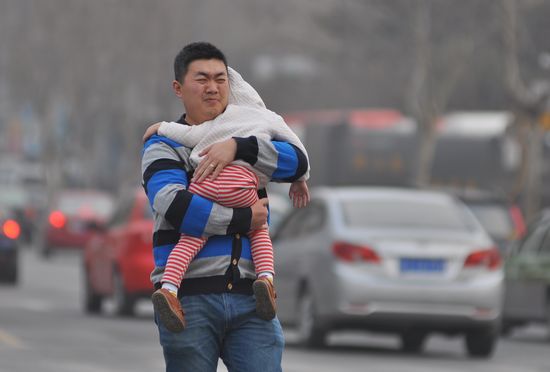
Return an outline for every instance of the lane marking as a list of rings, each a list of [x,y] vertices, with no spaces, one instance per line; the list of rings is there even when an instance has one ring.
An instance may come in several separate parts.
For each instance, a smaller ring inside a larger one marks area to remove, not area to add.
[[[26,349],[26,347],[22,341],[20,339],[13,335],[7,332],[0,329],[0,344],[2,343],[16,349]]]

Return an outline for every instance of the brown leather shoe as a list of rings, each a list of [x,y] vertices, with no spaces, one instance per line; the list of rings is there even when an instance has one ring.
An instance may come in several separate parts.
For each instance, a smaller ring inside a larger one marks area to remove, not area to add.
[[[276,294],[272,281],[269,277],[263,276],[255,280],[253,284],[253,289],[256,300],[256,310],[258,317],[264,320],[271,320],[275,317],[276,311],[276,302],[275,304]]]
[[[152,296],[152,300],[155,311],[159,316],[159,318],[163,325],[170,331],[176,333],[182,332],[186,325],[185,314],[177,297],[172,294],[169,290],[162,288],[154,292]]]

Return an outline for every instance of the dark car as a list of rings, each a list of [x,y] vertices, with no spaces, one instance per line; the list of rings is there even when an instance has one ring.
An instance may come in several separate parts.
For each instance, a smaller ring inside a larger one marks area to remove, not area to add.
[[[114,204],[113,198],[110,194],[96,190],[73,189],[73,190],[62,190],[56,197],[52,207],[49,211],[48,214],[39,248],[43,256],[48,256],[55,249],[80,249],[84,247],[92,236],[95,228],[99,225],[104,224],[111,215],[113,210]]]
[[[20,240],[27,242],[31,242],[32,235],[35,229],[36,218],[40,204],[31,199],[31,194],[24,189],[22,185],[0,185],[0,209],[9,210],[12,218],[17,221],[20,227]]]
[[[152,251],[152,241],[153,221],[151,209],[143,190],[132,190],[122,197],[117,205],[113,215],[106,227],[100,229],[84,248],[84,259],[83,263],[84,273],[84,310],[89,313],[99,313],[102,309],[103,298],[113,297],[115,305],[115,311],[120,315],[132,315],[134,311],[134,305],[139,298],[149,298],[153,292],[153,287],[149,277],[154,268],[154,261]]]
[[[503,332],[508,333],[514,327],[534,322],[546,323],[550,331],[550,218],[542,214],[529,225],[527,236],[512,248],[506,260],[505,267],[505,278],[506,288],[504,305]]]
[[[9,212],[0,210],[0,282],[4,282],[14,284],[17,282],[18,276],[18,239],[21,233],[20,225],[10,216]]]

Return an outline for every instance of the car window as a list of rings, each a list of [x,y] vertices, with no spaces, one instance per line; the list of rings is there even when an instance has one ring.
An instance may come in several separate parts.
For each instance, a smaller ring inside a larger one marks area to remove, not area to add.
[[[291,238],[293,239],[305,235],[313,233],[321,229],[324,223],[326,214],[325,208],[322,203],[313,201],[305,208],[296,210],[288,216],[288,218],[283,222],[281,227],[275,235],[275,239],[286,239]]]
[[[519,248],[519,255],[536,255],[540,248],[542,242],[547,232],[548,225],[539,226],[532,231],[530,235],[527,236],[523,243]]]
[[[514,228],[512,219],[508,211],[507,207],[495,204],[468,204],[470,209],[490,235],[498,239],[506,239],[510,238]]]
[[[303,224],[303,218],[304,214],[307,209],[295,209],[287,218],[282,224],[280,228],[275,235],[274,239],[281,240],[292,238],[294,238],[298,236]]]
[[[405,229],[409,228],[442,229],[471,232],[479,226],[463,204],[458,204],[447,199],[437,199],[431,200],[423,199],[417,200],[409,198],[400,198],[373,198],[352,200],[348,199],[342,200],[343,216],[346,225],[352,227],[367,227],[396,228]]]
[[[325,219],[325,209],[323,205],[317,202],[312,202],[304,211],[302,218],[301,228],[298,232],[298,235],[303,235],[316,232],[321,229],[324,223]]]

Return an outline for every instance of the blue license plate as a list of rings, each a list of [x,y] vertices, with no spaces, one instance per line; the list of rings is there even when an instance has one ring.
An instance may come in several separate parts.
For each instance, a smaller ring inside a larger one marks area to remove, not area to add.
[[[445,261],[442,259],[427,259],[405,258],[401,258],[400,263],[400,271],[403,273],[440,273],[444,271]]]

